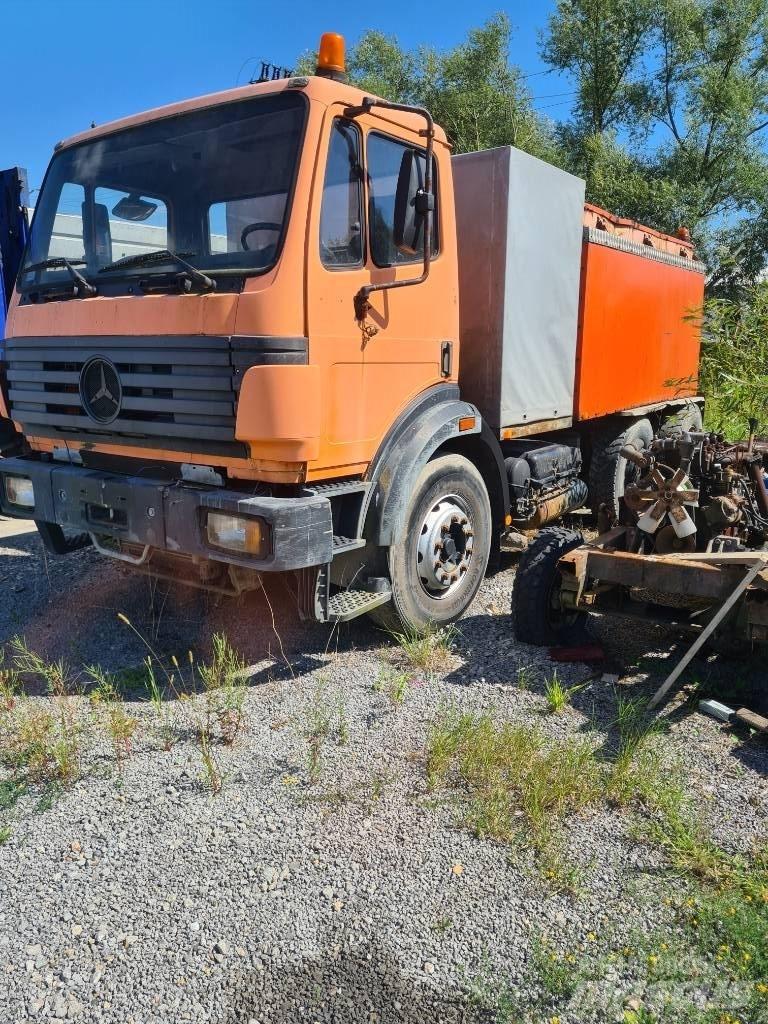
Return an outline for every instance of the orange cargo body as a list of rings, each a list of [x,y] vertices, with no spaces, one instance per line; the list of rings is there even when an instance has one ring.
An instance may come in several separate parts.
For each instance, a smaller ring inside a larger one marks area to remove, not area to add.
[[[621,411],[695,395],[700,345],[698,327],[686,317],[702,308],[704,288],[704,268],[696,259],[690,242],[669,236],[586,204],[576,365],[574,419],[585,420]]]

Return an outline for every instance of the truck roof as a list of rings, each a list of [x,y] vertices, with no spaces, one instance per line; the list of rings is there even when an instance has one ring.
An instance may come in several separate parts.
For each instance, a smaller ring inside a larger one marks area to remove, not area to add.
[[[371,94],[351,85],[321,76],[297,76],[286,79],[270,80],[265,82],[217,92],[166,105],[109,122],[73,135],[56,144],[56,151],[111,134],[133,126],[191,111],[224,104],[261,95],[272,95],[287,90],[304,92],[310,99],[324,104],[343,103],[352,106],[360,105],[365,97]],[[399,126],[421,131],[424,125],[422,118],[407,112],[386,110],[379,108],[373,112],[376,117]],[[443,129],[435,125],[435,141],[448,145]]]

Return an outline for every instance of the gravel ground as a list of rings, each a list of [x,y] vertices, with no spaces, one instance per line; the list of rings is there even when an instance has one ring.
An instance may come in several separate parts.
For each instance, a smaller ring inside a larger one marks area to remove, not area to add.
[[[527,998],[534,936],[540,933],[563,952],[616,933],[650,932],[671,921],[659,852],[636,841],[627,812],[593,809],[567,822],[567,857],[581,867],[585,885],[578,896],[558,893],[544,883],[528,852],[477,839],[457,827],[455,804],[427,792],[423,756],[428,730],[438,707],[449,702],[523,723],[535,721],[553,738],[582,734],[605,746],[616,706],[614,688],[598,679],[588,682],[561,716],[543,716],[543,679],[553,670],[547,652],[515,643],[507,616],[516,557],[507,554],[502,571],[488,580],[462,623],[449,664],[442,674],[420,679],[399,708],[374,686],[394,647],[380,632],[360,620],[339,630],[299,623],[287,588],[277,584],[236,604],[188,590],[159,588],[88,551],[58,560],[46,559],[36,533],[0,538],[0,641],[22,632],[33,649],[76,666],[99,663],[109,672],[140,665],[147,650],[116,615],[127,615],[164,657],[206,656],[213,631],[224,630],[251,665],[244,734],[233,747],[218,750],[224,789],[215,797],[202,786],[199,748],[190,735],[165,752],[154,736],[151,709],[138,695],[127,704],[140,723],[134,750],[118,777],[104,739],[90,745],[84,777],[43,808],[36,793],[24,796],[11,811],[11,837],[0,849],[0,1022],[7,1024],[57,1019],[116,1024],[281,1024],[291,1022],[465,1022],[494,1019],[466,1005],[466,987],[481,977],[509,985]],[[767,836],[768,743],[732,731],[680,704],[672,706],[665,744],[681,762],[716,840],[730,850],[748,850]],[[670,662],[676,634],[615,620],[597,624],[612,667],[629,670],[622,684],[631,693],[652,693]],[[325,743],[319,783],[308,786],[306,733],[319,691],[341,711],[349,741]],[[689,678],[765,680],[758,661],[744,665],[698,662]],[[558,1016],[562,1023],[614,1019],[582,1002]],[[617,1010],[634,990],[609,972],[606,983]],[[565,683],[579,683],[593,673],[582,664],[557,667]],[[172,711],[181,730],[189,720],[189,709],[177,701]],[[520,666],[533,668],[530,689],[516,686]]]

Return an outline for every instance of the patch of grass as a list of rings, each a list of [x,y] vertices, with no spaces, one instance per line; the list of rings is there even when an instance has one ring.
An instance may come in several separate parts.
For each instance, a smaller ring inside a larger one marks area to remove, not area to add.
[[[10,721],[6,723],[0,741],[0,759],[11,772],[14,779],[25,784],[36,784],[55,781],[68,785],[78,777],[80,765],[80,730],[71,713],[71,709],[65,707],[56,714],[28,698],[19,702]]]
[[[374,684],[374,689],[378,692],[384,694],[394,707],[399,707],[405,702],[411,690],[413,684],[409,673],[396,671],[392,666],[382,666]]]
[[[529,690],[536,678],[536,672],[532,665],[518,665],[517,672],[517,685],[520,690]]]
[[[18,698],[20,691],[20,682],[17,671],[11,669],[7,669],[3,667],[4,657],[4,652],[0,648],[0,715],[7,713],[12,711]]]
[[[602,761],[588,743],[580,739],[548,740],[537,727],[497,721],[491,714],[473,714],[449,708],[439,715],[429,734],[427,746],[427,777],[430,790],[445,785],[462,794],[462,822],[476,834],[509,843],[527,842],[533,845],[542,874],[558,888],[576,892],[580,883],[579,872],[562,849],[560,827],[568,815],[598,804],[633,806],[642,813],[647,835],[664,845],[671,863],[690,870],[696,857],[700,860],[699,871],[713,870],[705,864],[707,848],[684,829],[692,819],[679,774],[650,740],[654,730],[631,727],[621,742],[615,761]]]
[[[169,702],[166,698],[166,687],[158,682],[151,659],[148,656],[145,662],[146,672],[146,684],[153,713],[156,731],[162,748],[166,751],[170,751],[175,743],[177,736],[173,721],[173,716]]]
[[[244,726],[244,701],[247,690],[247,665],[244,659],[232,646],[225,634],[217,633],[213,635],[211,660],[198,666],[198,673],[203,685],[206,705],[207,731],[211,734],[213,720],[217,723],[221,740],[225,745],[232,746]]]
[[[321,676],[317,682],[310,703],[300,727],[301,732],[307,743],[307,768],[309,785],[314,785],[318,783],[322,774],[325,744],[334,737],[338,745],[345,745],[348,740],[348,726],[345,709],[339,695],[334,696],[330,691],[329,682],[326,676]]]
[[[454,624],[438,628],[433,626],[425,629],[406,628],[402,631],[391,631],[390,635],[399,647],[407,663],[416,669],[428,674],[440,672],[449,665],[459,630]]]
[[[112,746],[119,773],[122,773],[123,762],[131,755],[133,739],[138,726],[138,720],[128,713],[112,678],[97,666],[91,666],[86,671],[88,676],[95,684],[90,696],[91,704],[103,719],[106,731]]]
[[[12,829],[10,825],[4,824],[6,825],[0,825],[0,845],[6,844],[10,839],[12,835]]]
[[[540,936],[535,936],[532,945],[532,972],[543,994],[550,999],[560,1002],[568,1002],[588,975],[583,957],[572,951],[561,952]]]
[[[553,854],[554,826],[566,816],[596,801],[602,794],[600,766],[589,745],[573,739],[548,744],[542,734],[533,727],[496,722],[490,714],[479,715],[450,709],[443,713],[433,727],[428,740],[427,772],[430,789],[448,783],[465,790],[464,822],[474,833],[514,844],[526,836],[538,851],[546,854],[547,869],[555,879],[558,858]]]
[[[560,679],[556,670],[545,684],[545,697],[549,711],[552,713],[560,713],[570,703],[572,695],[583,687],[578,685],[570,687],[565,686]]]
[[[202,777],[204,785],[215,795],[219,794],[223,787],[224,779],[209,733],[203,730],[199,734],[199,747],[202,764]]]
[[[75,682],[71,671],[64,660],[48,661],[38,654],[30,649],[23,637],[16,635],[9,643],[15,668],[18,673],[32,675],[44,681],[48,691],[53,697],[65,697]]]
[[[25,795],[27,791],[27,786],[23,781],[16,779],[9,779],[0,781],[0,811],[7,811],[13,809],[21,797]]]
[[[445,916],[438,919],[430,925],[430,929],[440,935],[443,935],[450,931],[454,924],[453,918]]]

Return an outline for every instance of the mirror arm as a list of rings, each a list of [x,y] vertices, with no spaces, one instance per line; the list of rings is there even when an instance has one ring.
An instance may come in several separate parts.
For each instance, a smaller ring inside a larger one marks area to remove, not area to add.
[[[426,138],[426,165],[424,181],[424,191],[427,196],[432,196],[434,121],[427,108],[405,104],[395,103],[372,97],[365,97],[360,106],[346,108],[345,115],[351,118],[370,112],[372,107],[378,107],[412,113],[424,118],[427,126],[418,133]],[[430,267],[432,243],[432,221],[434,210],[434,203],[430,203],[425,213],[424,253],[422,273],[418,278],[365,285],[355,294],[354,301],[356,320],[363,321],[370,308],[369,296],[372,292],[422,284],[428,278]]]

